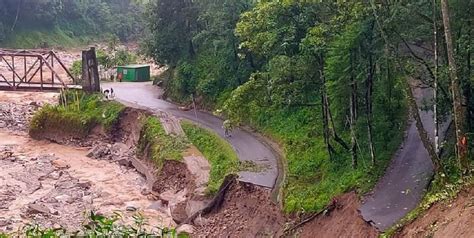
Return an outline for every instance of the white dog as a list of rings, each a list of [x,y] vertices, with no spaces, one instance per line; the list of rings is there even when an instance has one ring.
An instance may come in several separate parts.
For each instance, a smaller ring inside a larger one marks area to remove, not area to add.
[[[111,100],[115,98],[115,96],[113,88],[109,88],[111,89],[107,89],[103,91],[103,95],[104,94],[106,99],[109,100]]]

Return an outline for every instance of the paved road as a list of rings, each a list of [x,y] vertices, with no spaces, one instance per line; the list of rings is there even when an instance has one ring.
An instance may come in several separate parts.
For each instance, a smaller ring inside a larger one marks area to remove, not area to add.
[[[382,231],[392,226],[418,205],[422,198],[430,181],[434,168],[428,153],[422,142],[417,129],[415,119],[410,119],[409,126],[406,137],[403,144],[397,152],[384,176],[377,184],[371,195],[367,196],[360,210],[363,217],[366,221],[372,221],[377,228]],[[432,111],[419,111],[423,126],[430,136],[431,140],[434,141],[434,120]],[[418,107],[423,106],[424,102],[433,98],[431,89],[424,86],[417,85],[414,89],[414,95],[417,100]],[[446,122],[440,131],[446,131],[448,124]],[[440,138],[444,138],[441,132]]]
[[[159,88],[153,85],[149,82],[143,83],[127,83],[102,83],[102,89],[113,88],[117,99],[123,102],[133,104],[153,110],[158,110],[170,113],[176,117],[190,120],[212,130],[231,144],[236,152],[241,161],[249,160],[261,165],[265,166],[266,170],[259,172],[239,172],[240,180],[269,188],[274,188],[278,175],[278,156],[272,149],[249,132],[238,129],[234,130],[231,138],[225,138],[222,126],[223,121],[217,117],[204,112],[197,111],[197,118],[194,111],[184,111],[180,110],[173,104],[158,98],[161,94]]]

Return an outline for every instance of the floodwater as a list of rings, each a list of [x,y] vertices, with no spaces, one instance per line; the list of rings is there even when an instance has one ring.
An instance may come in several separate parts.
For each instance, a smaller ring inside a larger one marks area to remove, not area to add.
[[[139,212],[149,219],[148,224],[152,227],[167,227],[175,225],[165,209],[158,209],[152,205],[156,202],[142,192],[146,185],[145,179],[133,169],[123,167],[109,161],[91,159],[86,156],[86,149],[54,144],[44,141],[35,141],[23,136],[12,135],[0,131],[0,150],[13,152],[12,157],[0,159],[0,198],[4,205],[0,207],[0,231],[7,231],[29,223],[37,222],[46,226],[62,226],[74,229],[84,221],[84,212],[93,210],[102,214],[111,215],[117,211],[124,216],[123,222],[128,224],[133,222],[132,216]],[[38,212],[28,210],[29,204],[38,204],[50,211],[49,214],[31,214]],[[2,224],[8,224],[2,228]]]
[[[110,216],[117,212],[123,216],[119,223],[130,224],[134,222],[133,216],[142,214],[148,224],[144,227],[149,230],[155,227],[172,227],[176,225],[171,217],[169,208],[162,205],[148,190],[145,178],[133,168],[122,166],[110,160],[99,160],[87,157],[88,148],[61,145],[46,141],[39,141],[31,139],[27,134],[27,122],[32,114],[31,104],[57,103],[57,93],[7,92],[0,92],[0,109],[5,110],[0,112],[0,118],[5,126],[0,128],[0,232],[11,233],[27,224],[36,224],[52,228],[64,227],[68,230],[78,230],[85,220],[86,212],[93,211]]]

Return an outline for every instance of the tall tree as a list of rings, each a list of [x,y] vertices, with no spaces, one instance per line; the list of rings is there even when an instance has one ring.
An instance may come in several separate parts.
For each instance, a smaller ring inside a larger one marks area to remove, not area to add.
[[[451,81],[451,88],[453,100],[454,122],[455,124],[457,149],[456,152],[460,167],[464,173],[469,172],[469,163],[467,160],[467,140],[465,128],[466,118],[466,110],[463,106],[463,100],[461,92],[461,86],[460,81],[458,75],[455,57],[451,28],[451,24],[450,13],[448,4],[448,0],[441,0],[441,8],[442,12],[446,46],[449,68],[449,73]]]

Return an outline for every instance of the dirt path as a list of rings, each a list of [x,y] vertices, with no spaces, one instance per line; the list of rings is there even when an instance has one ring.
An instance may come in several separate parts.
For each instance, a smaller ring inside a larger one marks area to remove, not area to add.
[[[378,229],[382,231],[393,225],[402,218],[410,211],[415,208],[422,198],[433,174],[433,165],[427,151],[422,142],[417,129],[415,120],[411,117],[405,139],[402,145],[397,152],[384,176],[378,183],[372,193],[368,195],[360,209],[362,215],[365,220],[374,224]],[[415,82],[414,86],[414,95],[417,100],[418,107],[421,108],[426,101],[432,100],[432,89]],[[434,121],[432,111],[419,111],[423,126],[428,133],[432,141],[434,141]],[[440,131],[444,131],[448,128],[446,123]],[[443,139],[443,134],[439,136]]]
[[[131,106],[145,107],[152,110],[159,110],[167,112],[177,117],[187,119],[198,123],[203,126],[211,129],[223,138],[227,140],[233,147],[241,161],[250,160],[263,167],[268,169],[258,172],[240,172],[240,181],[246,182],[270,188],[273,188],[279,174],[278,167],[278,156],[271,148],[247,131],[236,129],[231,138],[225,138],[222,126],[222,120],[214,116],[207,113],[198,111],[196,116],[193,111],[180,111],[177,106],[158,98],[161,96],[159,89],[152,85],[150,81],[146,83],[106,83],[102,85],[102,89],[113,87],[116,95],[116,99]]]

